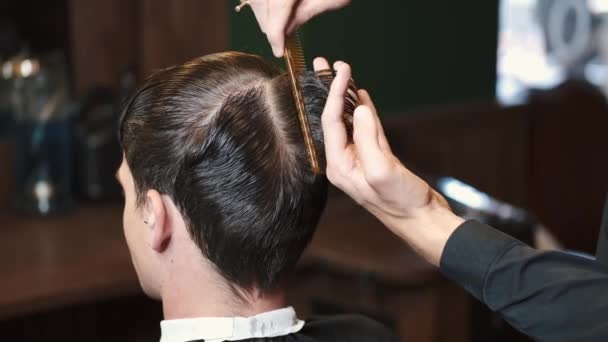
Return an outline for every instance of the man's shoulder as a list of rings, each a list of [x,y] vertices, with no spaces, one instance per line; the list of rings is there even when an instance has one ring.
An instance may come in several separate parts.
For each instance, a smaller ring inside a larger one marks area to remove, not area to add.
[[[395,342],[400,341],[396,335],[381,323],[367,317],[360,315],[338,315],[336,316],[324,316],[314,317],[306,321],[301,333],[315,337],[320,341],[336,341],[355,342],[359,341],[382,342]]]

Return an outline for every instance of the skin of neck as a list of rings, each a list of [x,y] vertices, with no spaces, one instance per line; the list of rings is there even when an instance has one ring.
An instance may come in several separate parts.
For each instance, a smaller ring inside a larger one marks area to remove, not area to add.
[[[159,291],[163,306],[164,320],[174,319],[206,317],[250,317],[262,313],[286,307],[286,292],[283,285],[269,293],[255,289],[247,291],[231,287],[228,281],[217,272],[214,265],[204,256],[199,248],[190,237],[183,220],[179,222],[173,222],[175,228],[170,242],[162,258],[163,275]]]

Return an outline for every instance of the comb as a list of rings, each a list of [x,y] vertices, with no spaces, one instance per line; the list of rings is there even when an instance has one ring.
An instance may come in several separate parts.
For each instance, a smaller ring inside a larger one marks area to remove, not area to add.
[[[284,54],[285,63],[287,67],[293,94],[301,129],[312,170],[314,174],[320,174],[321,170],[318,157],[315,146],[301,90],[299,75],[306,70],[306,65],[302,47],[298,32],[297,31],[286,38]]]
[[[306,111],[300,85],[299,76],[302,72],[306,71],[306,65],[302,47],[297,29],[292,35],[286,37],[284,53],[285,63],[287,67],[293,95],[297,111],[301,129],[312,170],[314,174],[320,174],[321,170],[318,157],[312,136],[310,125]],[[235,7],[235,11],[239,12],[245,7],[250,5],[249,0],[240,0],[240,4]]]

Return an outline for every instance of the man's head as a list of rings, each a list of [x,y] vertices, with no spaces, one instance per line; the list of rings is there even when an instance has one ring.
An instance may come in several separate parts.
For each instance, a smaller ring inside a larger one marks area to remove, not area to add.
[[[170,222],[182,222],[189,238],[194,241],[205,261],[210,261],[214,270],[231,285],[245,290],[252,289],[271,291],[294,266],[313,234],[326,203],[327,183],[325,176],[316,176],[311,172],[287,76],[271,64],[256,56],[233,52],[206,56],[181,65],[162,70],[148,78],[124,109],[119,134],[124,156],[118,175],[125,192],[124,228],[135,266],[145,291],[156,298],[159,294],[164,270],[171,261],[165,258],[179,225]],[[323,151],[320,117],[328,92],[327,83],[311,73],[301,76],[302,90],[315,143],[319,152]]]

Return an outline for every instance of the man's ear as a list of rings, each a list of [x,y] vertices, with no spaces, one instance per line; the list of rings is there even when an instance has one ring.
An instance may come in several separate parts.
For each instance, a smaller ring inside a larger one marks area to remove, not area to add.
[[[160,253],[164,252],[167,247],[172,235],[172,228],[167,216],[168,212],[161,194],[155,190],[148,190],[147,194],[146,213],[146,224],[149,230],[150,244],[153,249],[157,252]]]

